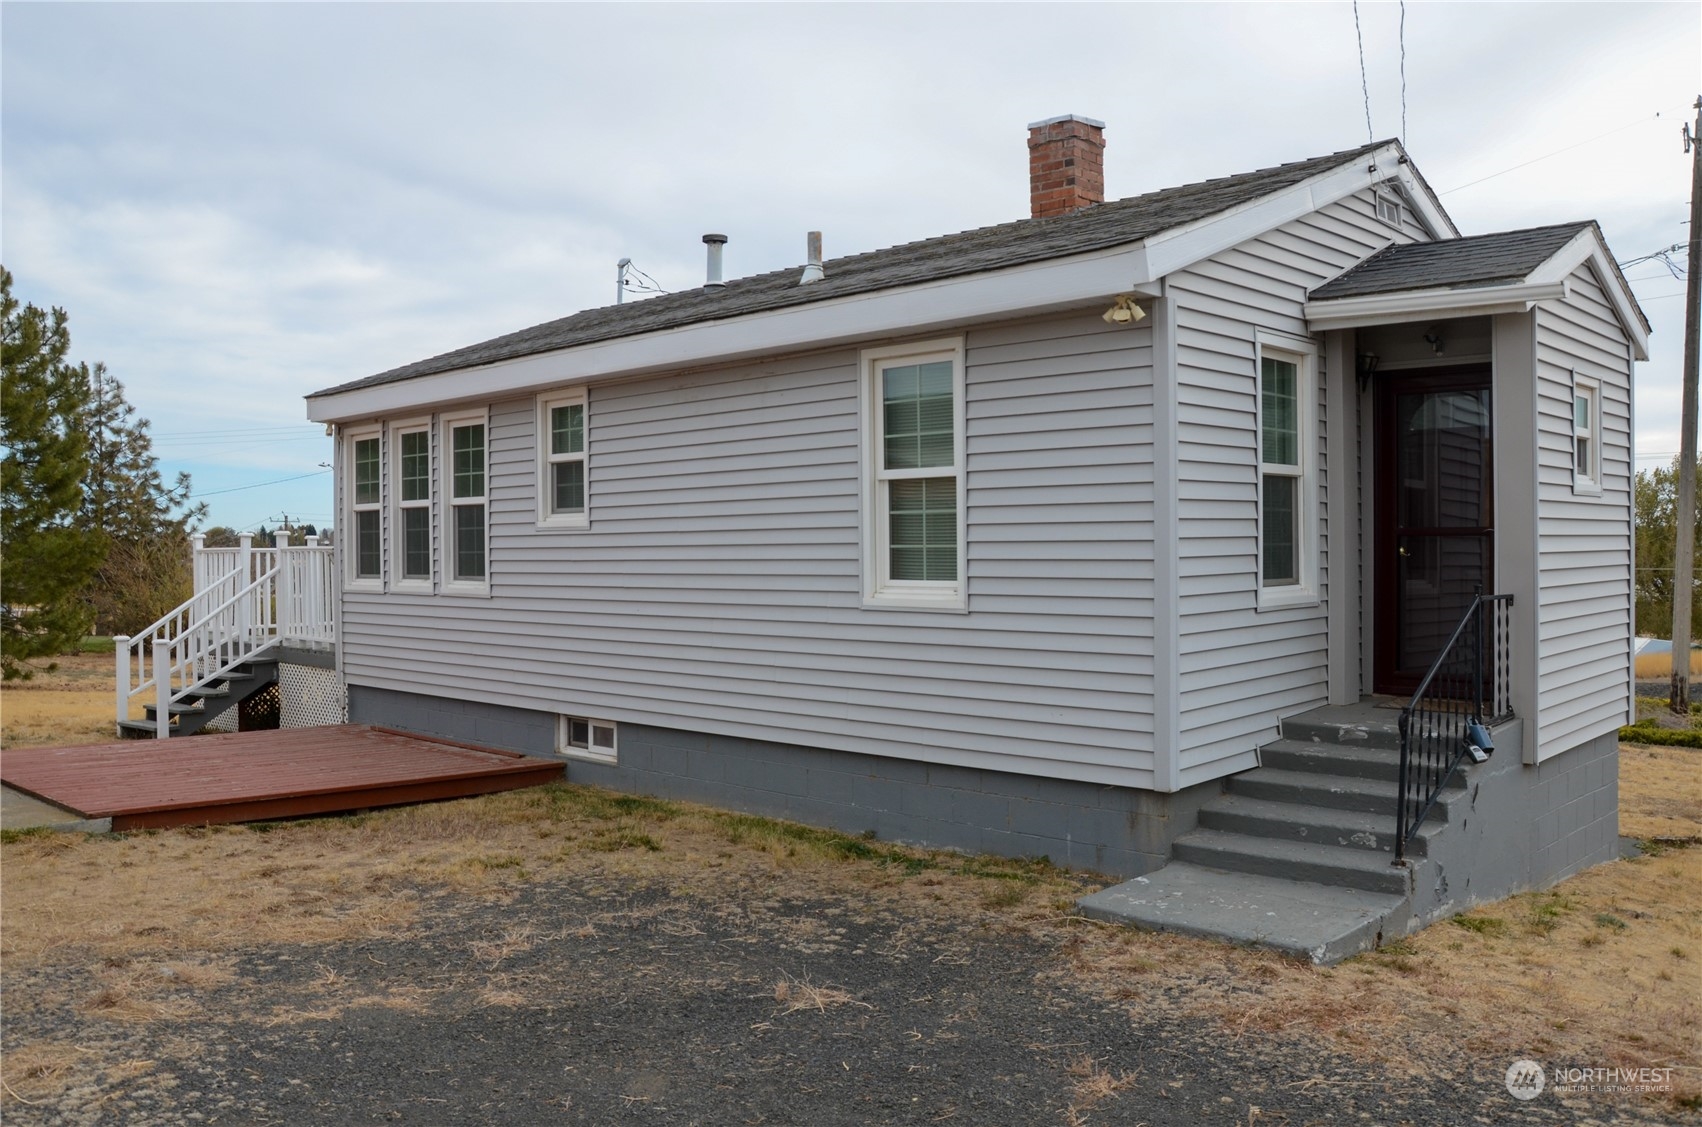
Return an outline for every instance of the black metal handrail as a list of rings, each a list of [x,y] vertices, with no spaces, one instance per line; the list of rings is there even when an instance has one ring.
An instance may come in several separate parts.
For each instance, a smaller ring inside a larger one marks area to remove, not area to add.
[[[1403,862],[1408,844],[1436,805],[1441,793],[1466,758],[1493,752],[1487,733],[1488,726],[1512,718],[1510,649],[1512,594],[1484,595],[1479,592],[1400,716],[1400,771],[1395,848],[1395,863]]]

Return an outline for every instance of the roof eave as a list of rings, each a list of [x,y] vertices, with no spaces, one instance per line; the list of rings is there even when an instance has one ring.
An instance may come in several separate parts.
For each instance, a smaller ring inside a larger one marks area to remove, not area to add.
[[[1529,280],[1470,287],[1454,287],[1399,291],[1370,295],[1307,301],[1303,312],[1309,328],[1315,332],[1465,316],[1479,316],[1528,311],[1541,301],[1565,298],[1569,294],[1565,280],[1532,284]]]
[[[391,382],[307,396],[307,414],[315,422],[342,423],[473,401],[491,401],[602,380],[716,365],[759,356],[772,356],[884,338],[889,339],[1016,314],[1030,315],[1087,305],[1123,293],[1156,297],[1163,289],[1148,279],[1144,245],[1136,243],[1091,253],[669,328]]]

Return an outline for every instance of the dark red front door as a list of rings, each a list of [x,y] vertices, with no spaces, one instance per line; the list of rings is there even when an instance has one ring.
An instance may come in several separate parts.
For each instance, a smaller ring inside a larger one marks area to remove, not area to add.
[[[1432,664],[1479,590],[1492,592],[1494,513],[1490,373],[1485,367],[1408,375],[1389,373],[1377,376],[1375,556],[1372,569],[1375,594],[1375,688],[1381,693],[1411,693]]]

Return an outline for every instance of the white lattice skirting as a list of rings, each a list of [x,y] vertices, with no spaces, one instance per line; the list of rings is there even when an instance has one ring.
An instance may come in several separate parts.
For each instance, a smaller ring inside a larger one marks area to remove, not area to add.
[[[280,727],[287,729],[343,724],[347,722],[347,691],[342,679],[335,671],[315,667],[279,663]]]

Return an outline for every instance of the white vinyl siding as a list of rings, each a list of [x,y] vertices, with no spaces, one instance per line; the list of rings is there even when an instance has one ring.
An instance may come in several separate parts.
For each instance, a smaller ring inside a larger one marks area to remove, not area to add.
[[[1377,216],[1373,192],[1367,189],[1170,276],[1166,284],[1177,305],[1178,418],[1178,558],[1180,729],[1180,785],[1190,785],[1252,766],[1254,749],[1276,738],[1281,718],[1327,703],[1330,533],[1331,436],[1325,433],[1327,375],[1320,355],[1305,386],[1311,397],[1302,425],[1311,431],[1304,453],[1314,458],[1316,515],[1303,548],[1313,549],[1316,589],[1296,605],[1275,607],[1261,582],[1258,333],[1309,341],[1302,307],[1308,292],[1392,241],[1409,242],[1425,236],[1409,216],[1399,231]],[[1357,589],[1340,595],[1358,601]]]
[[[538,528],[537,405],[532,398],[492,404],[489,421],[490,599],[473,611],[455,599],[352,595],[344,601],[343,667],[350,683],[588,717],[948,764],[1139,787],[1152,786],[1152,511],[1150,329],[1105,326],[1096,310],[969,330],[964,339],[963,470],[966,529],[961,565],[970,614],[863,607],[861,372],[855,349],[595,386],[594,450],[588,484],[597,512],[589,530]]]
[[[1537,306],[1537,481],[1539,580],[1537,758],[1546,759],[1629,723],[1632,619],[1631,453],[1629,360],[1624,336],[1600,283],[1588,266],[1582,266],[1569,277],[1570,298]],[[1598,475],[1595,491],[1578,488],[1576,390],[1581,385],[1597,389]]]

